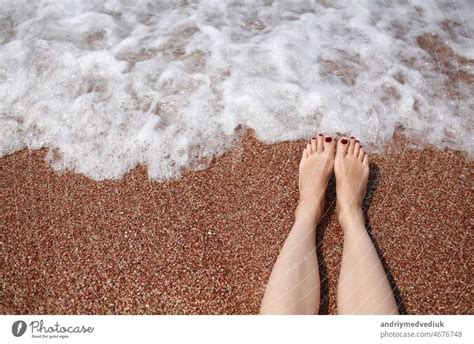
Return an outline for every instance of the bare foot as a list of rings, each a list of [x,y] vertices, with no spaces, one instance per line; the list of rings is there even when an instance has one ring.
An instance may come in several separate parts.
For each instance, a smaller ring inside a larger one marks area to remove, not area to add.
[[[335,162],[335,167],[337,202],[337,212],[339,221],[343,224],[347,217],[358,217],[362,216],[362,208],[363,200],[365,196],[369,172],[369,160],[368,156],[364,151],[361,145],[353,138],[342,138],[338,141]]]
[[[297,210],[297,217],[298,214],[316,217],[321,215],[324,207],[324,197],[327,185],[334,167],[335,142],[331,137],[320,134],[315,138],[312,138],[304,150],[302,156],[299,166],[299,184],[300,198]]]

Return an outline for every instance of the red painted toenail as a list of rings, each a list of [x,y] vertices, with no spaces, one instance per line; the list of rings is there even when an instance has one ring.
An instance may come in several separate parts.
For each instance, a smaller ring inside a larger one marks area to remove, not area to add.
[[[354,141],[358,143],[359,143],[359,140]]]
[[[341,142],[343,144],[347,144],[348,142],[348,140],[346,139],[342,139]]]
[[[318,136],[323,136],[323,134],[319,133]]]
[[[331,142],[332,140],[332,138],[330,137],[326,137],[325,140],[327,142]]]
[[[352,137],[351,135],[350,139],[354,139],[353,135]]]
[[[317,138],[313,137],[312,140],[315,140]]]

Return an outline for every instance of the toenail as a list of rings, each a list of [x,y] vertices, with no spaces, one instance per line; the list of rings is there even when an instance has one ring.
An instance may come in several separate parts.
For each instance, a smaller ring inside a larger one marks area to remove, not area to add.
[[[317,138],[313,137],[312,140],[315,140]]]
[[[319,133],[318,136],[323,136],[323,134]]]
[[[350,139],[354,139],[353,135],[352,137],[351,135]]]
[[[359,143],[359,140],[354,141],[358,143]]]
[[[346,139],[342,139],[341,142],[343,144],[347,144],[348,142],[348,140]]]
[[[327,142],[331,142],[332,140],[332,138],[330,137],[326,137],[325,140]]]

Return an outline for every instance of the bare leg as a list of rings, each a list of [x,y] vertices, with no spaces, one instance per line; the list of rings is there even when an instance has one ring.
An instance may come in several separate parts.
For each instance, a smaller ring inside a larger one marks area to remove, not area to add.
[[[299,167],[299,181],[300,199],[295,214],[295,222],[285,242],[272,271],[261,306],[261,314],[317,314],[319,310],[320,294],[320,284],[319,271],[316,250],[316,227],[323,212],[325,191],[334,165],[335,142],[329,137],[324,137],[320,134],[309,142],[304,151]]]
[[[365,195],[369,171],[368,156],[358,142],[353,139],[341,138],[338,143],[335,164],[336,185],[337,197],[337,211],[339,220],[344,232],[344,244],[341,270],[339,280],[337,301],[339,314],[398,314],[398,308],[389,283],[374,246],[366,230],[362,206]]]

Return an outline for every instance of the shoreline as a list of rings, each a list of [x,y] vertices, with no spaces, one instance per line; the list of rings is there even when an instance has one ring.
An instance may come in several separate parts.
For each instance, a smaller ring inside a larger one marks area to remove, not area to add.
[[[270,272],[293,221],[293,215],[298,197],[297,184],[298,164],[304,142],[288,142],[265,145],[250,135],[246,135],[240,145],[212,161],[207,170],[186,172],[179,179],[162,182],[150,182],[144,166],[138,166],[119,180],[94,181],[83,175],[72,172],[55,173],[44,159],[46,149],[34,151],[26,150],[1,158],[2,249],[5,260],[2,276],[4,287],[0,313],[8,314],[257,314]],[[371,155],[370,199],[367,212],[371,233],[384,257],[386,268],[406,312],[410,314],[470,314],[469,260],[472,255],[470,244],[470,174],[473,164],[465,152],[429,149],[422,150],[400,149],[404,138],[396,137],[384,155]],[[329,185],[328,209],[318,232],[318,254],[321,263],[323,313],[335,314],[337,281],[342,250],[342,233],[336,220],[333,207],[334,185]]]

